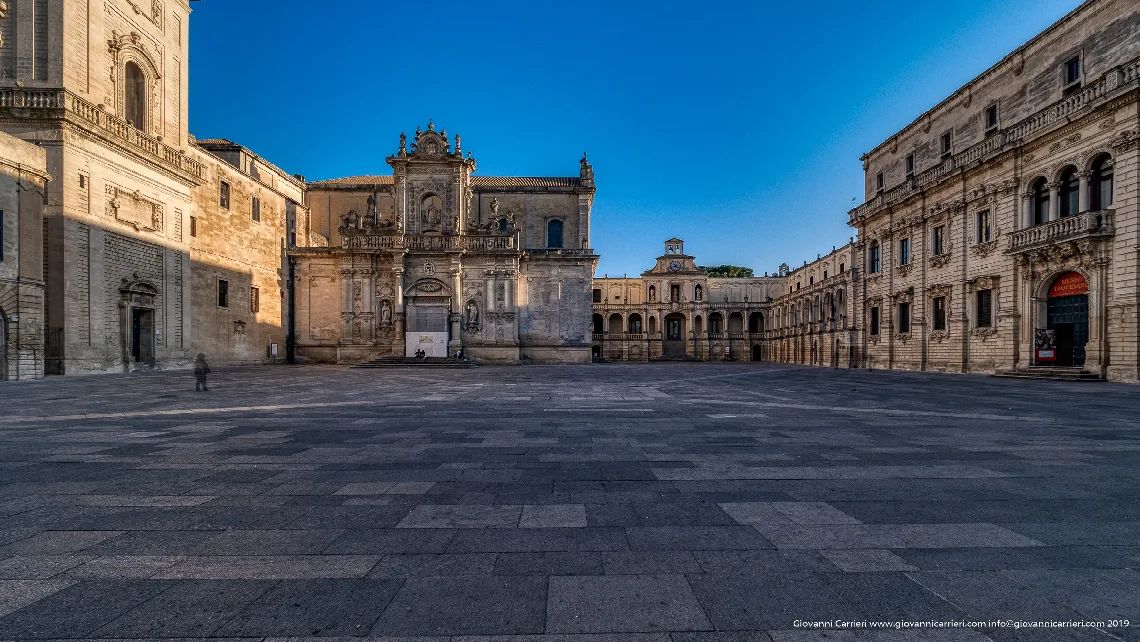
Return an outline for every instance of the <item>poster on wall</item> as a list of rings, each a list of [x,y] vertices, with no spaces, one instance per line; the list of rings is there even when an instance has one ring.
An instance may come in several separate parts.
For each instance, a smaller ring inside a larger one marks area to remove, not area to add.
[[[1055,331],[1048,329],[1037,329],[1035,336],[1035,346],[1036,360],[1040,362],[1052,362],[1056,360],[1056,354]]]

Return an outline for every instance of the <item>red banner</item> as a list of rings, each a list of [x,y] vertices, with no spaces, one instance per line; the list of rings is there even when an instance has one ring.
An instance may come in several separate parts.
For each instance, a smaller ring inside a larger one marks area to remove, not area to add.
[[[1076,295],[1086,294],[1088,290],[1087,282],[1081,274],[1074,272],[1069,272],[1061,275],[1055,280],[1050,288],[1048,295],[1049,298],[1055,298]]]

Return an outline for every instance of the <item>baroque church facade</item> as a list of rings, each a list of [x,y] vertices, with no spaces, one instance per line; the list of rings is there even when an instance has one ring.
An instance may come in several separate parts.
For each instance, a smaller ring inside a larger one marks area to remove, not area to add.
[[[473,176],[477,163],[470,153],[464,156],[459,135],[453,141],[431,123],[409,140],[401,133],[398,152],[387,159],[392,175],[352,177],[308,184],[315,230],[331,240],[329,246],[293,250],[297,348],[300,356],[323,361],[350,363],[392,355],[446,357],[462,352],[474,358],[491,361],[589,362],[590,356],[588,329],[591,278],[598,258],[590,248],[590,215],[595,189],[592,167],[583,156],[578,176],[541,178]]]

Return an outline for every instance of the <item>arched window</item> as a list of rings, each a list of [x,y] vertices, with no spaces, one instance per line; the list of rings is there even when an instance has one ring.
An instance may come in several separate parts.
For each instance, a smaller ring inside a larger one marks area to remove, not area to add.
[[[146,116],[147,108],[145,75],[139,65],[129,60],[125,66],[125,117],[130,124],[140,131],[146,131]]]
[[[1113,203],[1113,158],[1106,153],[1097,157],[1092,166],[1092,171],[1090,179],[1090,209],[1095,211],[1109,208]]]
[[[1034,182],[1032,188],[1032,201],[1033,225],[1040,225],[1048,222],[1049,214],[1049,206],[1050,194],[1046,179],[1043,176]]]
[[[1076,167],[1070,166],[1063,171],[1059,180],[1059,202],[1060,210],[1059,214],[1061,218],[1073,216],[1079,213],[1079,198],[1080,180],[1078,176]]]
[[[639,314],[632,314],[629,319],[629,333],[634,334],[642,334],[642,320]]]
[[[563,248],[563,221],[555,219],[548,222],[548,231],[547,248]]]

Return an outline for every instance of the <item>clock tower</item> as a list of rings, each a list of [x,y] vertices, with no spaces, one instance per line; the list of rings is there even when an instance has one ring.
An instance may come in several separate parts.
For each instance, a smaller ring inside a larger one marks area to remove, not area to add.
[[[677,275],[684,275],[705,274],[695,264],[695,258],[684,253],[684,241],[677,238],[671,238],[665,242],[665,253],[657,258],[655,267],[643,274],[646,275],[660,275],[664,274]]]

